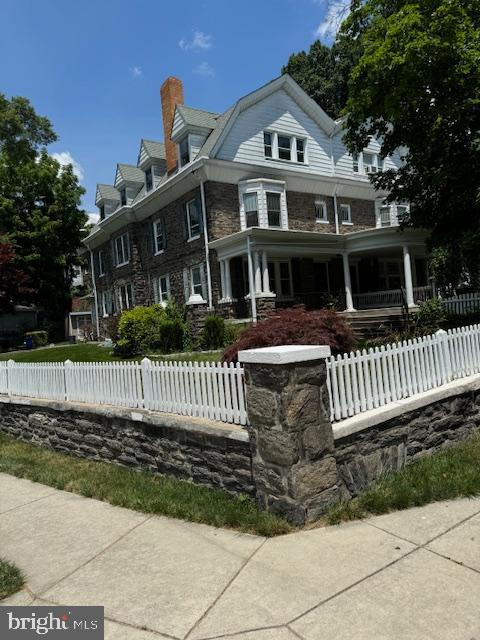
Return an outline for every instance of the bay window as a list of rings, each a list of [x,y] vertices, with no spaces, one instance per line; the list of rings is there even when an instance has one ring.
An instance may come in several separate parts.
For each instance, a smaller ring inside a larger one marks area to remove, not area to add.
[[[268,227],[281,227],[281,210],[280,193],[272,192],[267,192],[266,195],[267,201]]]
[[[258,199],[256,191],[251,193],[245,193],[243,197],[244,201],[245,214],[246,222],[246,227],[249,228],[258,226],[259,223],[258,218]]]
[[[285,182],[281,180],[258,178],[241,181],[239,185],[240,225],[242,230],[254,227],[282,229],[288,229],[288,220],[287,201],[285,187]]]

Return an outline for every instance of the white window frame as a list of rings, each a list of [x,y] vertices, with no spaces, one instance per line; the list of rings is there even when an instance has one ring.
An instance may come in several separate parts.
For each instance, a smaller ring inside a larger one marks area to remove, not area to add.
[[[366,149],[359,153],[352,153],[352,165],[354,173],[362,175],[370,175],[383,172],[385,160],[381,158],[378,152]],[[367,165],[365,162],[364,154],[368,154],[372,156],[373,162]],[[374,170],[367,171],[367,167],[369,167]]]
[[[201,234],[201,220],[202,212],[197,199],[192,199],[186,203],[185,208],[186,206],[186,216],[187,222],[188,240],[189,242],[200,238]],[[190,207],[193,203],[196,206],[198,214],[198,232],[196,235],[192,235],[192,227],[190,217]]]
[[[353,225],[351,207],[351,205],[346,203],[339,203],[340,220],[342,225]],[[342,213],[342,208],[346,208],[348,211],[348,215],[346,219],[344,221]]]
[[[245,228],[259,227],[259,208],[258,195],[259,195],[257,191],[252,190],[250,191],[245,191],[242,195],[242,202],[244,211],[245,221]],[[256,215],[257,221],[256,219],[257,225],[248,225],[248,213],[253,213],[253,210],[247,212],[246,205],[246,197],[254,194],[256,201]]]
[[[105,276],[104,254],[104,251],[100,249],[98,252],[98,268],[99,274],[98,272],[98,277],[102,277]]]
[[[117,286],[117,291],[119,306],[120,311],[131,309],[134,307],[134,295],[133,286],[131,282],[121,284]],[[125,300],[126,304],[124,306],[124,301],[122,297],[122,290],[126,291],[125,292]]]
[[[187,304],[205,303],[207,298],[207,291],[205,275],[205,263],[200,263],[191,266],[188,270],[188,281],[189,297],[187,301]],[[199,282],[195,282],[196,279],[194,274],[198,272],[200,280]]]
[[[315,219],[316,223],[325,224],[329,224],[328,217],[328,213],[327,204],[325,200],[321,199],[315,199]],[[321,216],[318,215],[320,210],[323,212]]]
[[[239,182],[239,196],[240,224],[241,230],[247,229],[246,222],[246,216],[244,196],[247,194],[256,193],[257,197],[258,215],[258,226],[262,228],[283,229],[288,231],[288,211],[286,193],[286,181],[270,179],[258,178],[256,179],[250,179]],[[280,227],[268,227],[267,192],[280,194]]]
[[[109,294],[111,294],[111,292],[107,291],[103,291],[101,295],[101,303],[102,317],[106,318],[110,315],[109,312],[108,308],[109,304]]]
[[[117,268],[125,265],[130,262],[130,251],[129,236],[128,232],[116,237],[114,241],[114,250],[115,264]],[[123,261],[119,262],[118,240],[122,246]]]
[[[156,304],[166,305],[167,301],[171,296],[170,281],[170,274],[164,274],[153,279],[153,286],[154,300]],[[165,290],[163,289],[162,284],[163,280],[165,284]]]
[[[163,253],[165,249],[166,236],[164,220],[163,218],[158,218],[152,222],[153,227],[154,249],[154,255],[159,255]],[[158,243],[158,239],[160,235],[163,237],[162,238],[162,245],[160,248]],[[157,229],[160,224],[161,230],[161,234],[160,234],[158,232]]]
[[[262,133],[262,141],[264,157],[267,161],[272,160],[291,164],[308,165],[307,148],[307,138],[305,137],[279,131],[273,131],[265,128]],[[278,141],[279,137],[284,137],[290,139],[290,159],[280,158],[279,153],[279,145]],[[303,162],[298,160],[297,141],[299,140],[303,142]],[[265,145],[265,134],[269,134],[271,137],[271,145]],[[271,146],[272,155],[268,157],[265,153],[265,146]]]

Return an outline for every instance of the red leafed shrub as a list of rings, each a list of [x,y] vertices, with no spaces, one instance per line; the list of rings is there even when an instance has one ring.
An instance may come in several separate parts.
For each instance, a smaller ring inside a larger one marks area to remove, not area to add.
[[[309,345],[329,345],[334,353],[341,353],[350,351],[355,343],[353,331],[344,319],[334,311],[327,309],[308,311],[302,306],[275,311],[264,320],[242,332],[238,340],[226,349],[222,357],[223,362],[236,362],[239,350],[284,345],[298,344]]]

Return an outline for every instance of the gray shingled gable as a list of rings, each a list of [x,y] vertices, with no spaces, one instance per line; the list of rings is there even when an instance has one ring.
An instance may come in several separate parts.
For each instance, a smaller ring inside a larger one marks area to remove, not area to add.
[[[101,200],[120,201],[120,196],[118,190],[114,187],[110,185],[102,184],[97,184],[96,203]]]
[[[176,107],[186,124],[187,125],[195,126],[203,128],[214,129],[216,125],[216,121],[220,114],[215,113],[189,107],[182,105],[177,105]]]
[[[142,140],[142,144],[149,158],[163,160],[165,159],[165,148],[164,144],[159,142],[143,139]]]
[[[137,167],[133,165],[121,164],[117,164],[117,173],[115,179],[115,183],[117,183],[117,177],[120,176],[125,182],[142,183],[144,182],[144,174],[142,170]]]

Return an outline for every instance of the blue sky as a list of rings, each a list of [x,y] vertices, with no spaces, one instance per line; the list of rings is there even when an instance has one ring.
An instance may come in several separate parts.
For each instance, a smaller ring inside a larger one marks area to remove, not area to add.
[[[38,113],[49,116],[60,139],[50,147],[50,152],[72,157],[78,166],[82,184],[88,190],[82,202],[87,211],[96,211],[94,200],[96,182],[113,183],[116,162],[136,163],[140,138],[163,140],[159,93],[160,84],[169,74],[183,79],[186,105],[220,112],[225,110],[238,98],[277,76],[291,53],[307,48],[320,34],[325,42],[329,42],[329,0],[244,0],[240,4],[221,0],[114,0],[0,0],[0,17],[2,35],[0,42],[0,91],[8,96],[19,95],[29,97]]]

